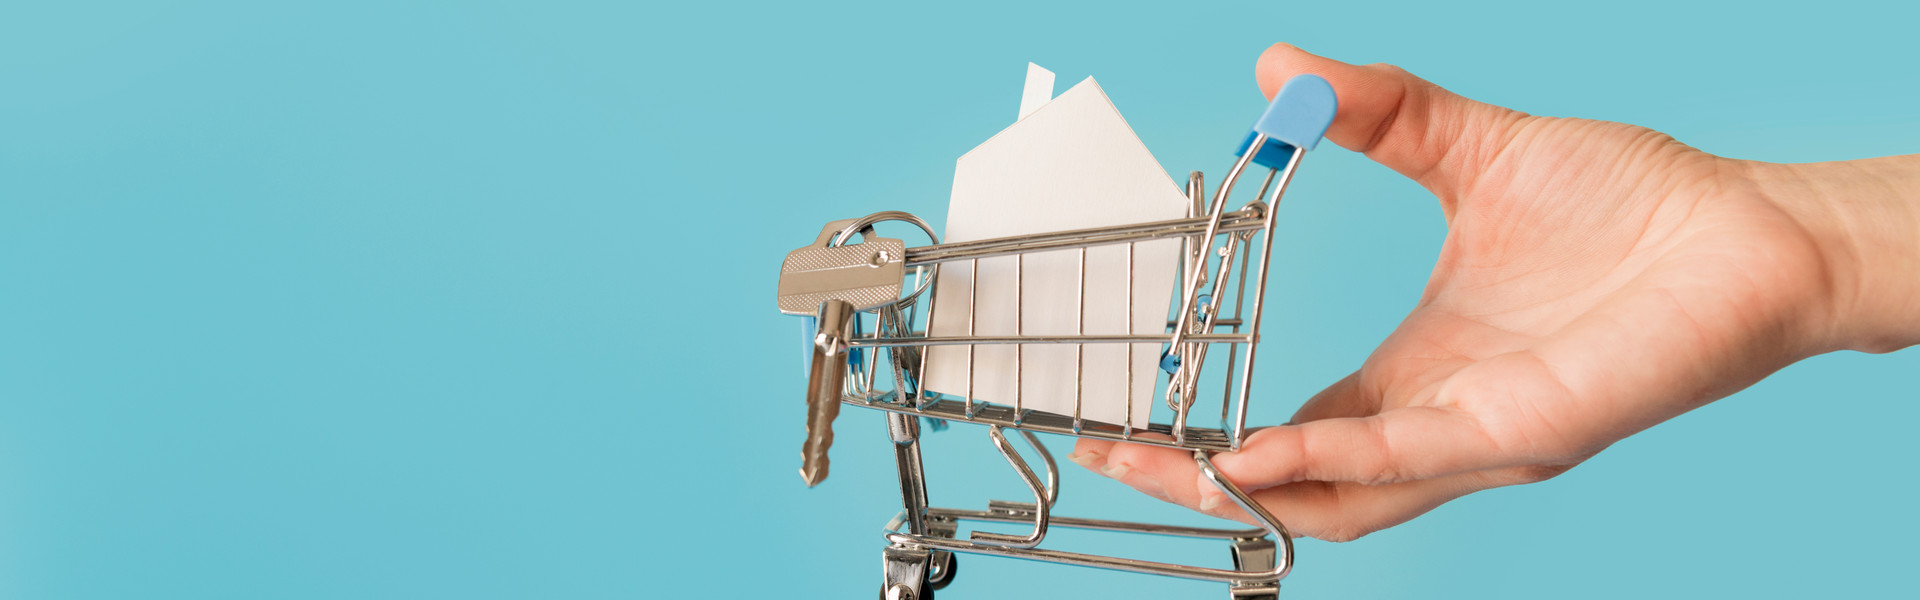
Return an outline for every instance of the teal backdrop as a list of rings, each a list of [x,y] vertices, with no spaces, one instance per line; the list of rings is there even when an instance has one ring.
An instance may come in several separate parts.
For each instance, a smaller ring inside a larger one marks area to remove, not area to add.
[[[1013,120],[1027,60],[1057,70],[1064,88],[1093,74],[1167,169],[1219,171],[1263,104],[1251,77],[1256,54],[1278,40],[1351,62],[1393,62],[1469,96],[1532,112],[1643,123],[1711,152],[1772,162],[1844,159],[1920,152],[1920,76],[1911,2],[1696,3],[1625,1],[1602,3],[1051,3],[285,2],[9,2],[0,8],[0,598],[870,598],[880,583],[880,529],[899,502],[880,415],[855,409],[841,415],[832,478],[810,490],[796,477],[803,411],[795,321],[773,310],[777,264],[829,220],[897,208],[942,222],[954,159]],[[1808,360],[1736,395],[1631,438],[1550,483],[1480,493],[1351,544],[1303,543],[1285,598],[1887,597],[1912,594],[1918,350],[1879,356],[1844,352]],[[1326,145],[1304,167],[1282,213],[1253,421],[1279,423],[1310,393],[1353,370],[1416,301],[1445,230],[1430,194],[1361,156]],[[942,598],[1222,598],[1219,585],[974,557]],[[1023,492],[978,427],[954,427],[927,440],[935,502],[969,508]],[[1209,523],[1069,466],[1059,513]],[[1151,558],[1225,565],[1225,551],[1209,544],[1061,534],[1061,542]]]

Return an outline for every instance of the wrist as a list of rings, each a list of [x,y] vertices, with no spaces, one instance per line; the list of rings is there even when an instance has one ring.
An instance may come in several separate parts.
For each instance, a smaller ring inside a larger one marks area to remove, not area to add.
[[[1828,269],[1830,291],[1828,325],[1830,348],[1885,353],[1920,343],[1920,154],[1863,160],[1798,164],[1746,163],[1754,183],[1779,207],[1793,216],[1813,239]]]

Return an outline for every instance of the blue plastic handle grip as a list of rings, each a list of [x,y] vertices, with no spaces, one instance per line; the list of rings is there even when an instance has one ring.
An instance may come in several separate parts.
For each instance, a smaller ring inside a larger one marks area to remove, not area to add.
[[[1274,169],[1284,169],[1294,151],[1292,146],[1280,141],[1269,138],[1251,160],[1254,164]],[[1239,145],[1235,155],[1240,156],[1244,155],[1258,134],[1250,131]]]
[[[1255,124],[1253,130],[1272,139],[1305,150],[1312,150],[1329,127],[1337,112],[1337,99],[1333,89],[1327,81],[1317,75],[1301,74],[1287,81]],[[1263,147],[1257,158],[1267,150]]]

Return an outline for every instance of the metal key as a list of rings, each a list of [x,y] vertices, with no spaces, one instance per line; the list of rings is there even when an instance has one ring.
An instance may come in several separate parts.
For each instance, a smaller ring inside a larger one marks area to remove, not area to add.
[[[904,275],[904,245],[901,240],[873,237],[870,229],[862,231],[862,243],[832,246],[833,237],[854,221],[844,220],[828,224],[814,243],[786,255],[778,285],[778,303],[781,313],[816,316],[819,328],[811,340],[812,349],[807,396],[808,411],[801,476],[810,488],[828,476],[827,452],[832,442],[832,422],[839,412],[850,350],[849,344],[858,311],[875,309],[898,300]]]

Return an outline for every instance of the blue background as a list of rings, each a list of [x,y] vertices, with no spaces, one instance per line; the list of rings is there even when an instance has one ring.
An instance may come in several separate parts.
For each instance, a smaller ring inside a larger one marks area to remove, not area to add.
[[[803,414],[794,322],[772,310],[776,264],[828,220],[892,208],[941,219],[955,158],[1013,120],[1026,60],[1058,70],[1062,89],[1093,73],[1168,170],[1218,172],[1262,105],[1250,73],[1259,50],[1279,40],[1351,62],[1391,61],[1464,94],[1536,113],[1648,124],[1713,153],[1778,162],[1844,159],[1920,151],[1912,4],[1833,2],[1693,8],[1689,3],[1098,3],[1072,8],[1031,3],[869,4],[340,2],[9,3],[0,9],[0,598],[747,597],[871,597],[879,582],[879,529],[898,502],[878,413],[843,413],[832,479],[810,490],[795,477]],[[1917,351],[1885,356],[1844,353],[1807,360],[1746,391],[1625,441],[1559,480],[1477,494],[1352,544],[1304,543],[1287,598],[1906,595],[1920,526],[1912,508]],[[1310,160],[1284,206],[1254,421],[1281,422],[1311,392],[1354,369],[1415,301],[1445,231],[1429,194],[1360,156],[1329,146]],[[1218,597],[1219,585],[973,557],[945,597]],[[927,441],[935,502],[967,508],[1022,493],[977,427],[958,427]],[[1207,523],[1070,467],[1059,513]],[[1225,566],[1217,546],[1061,534],[1069,546]]]

